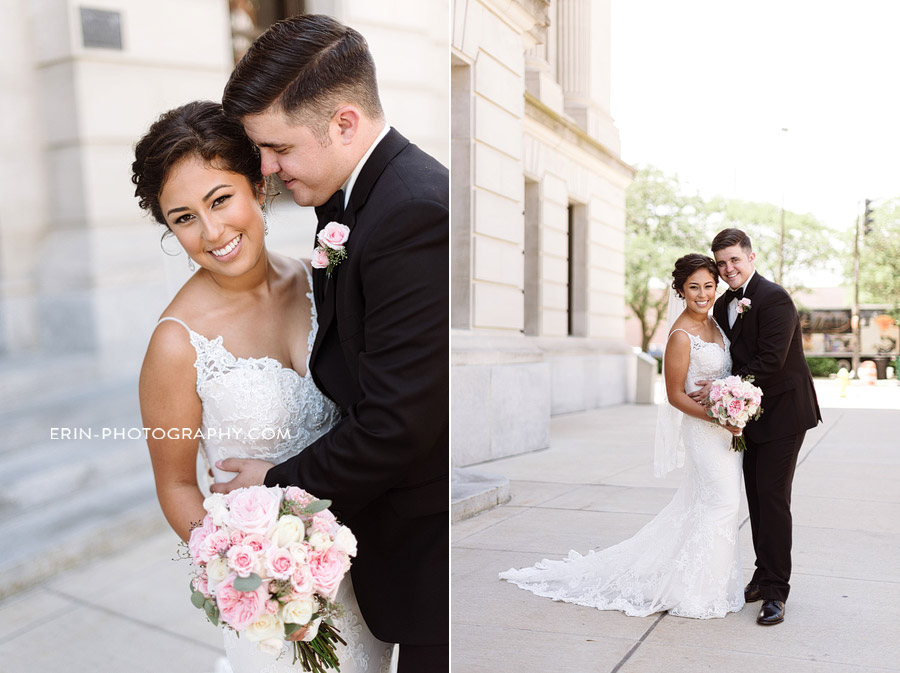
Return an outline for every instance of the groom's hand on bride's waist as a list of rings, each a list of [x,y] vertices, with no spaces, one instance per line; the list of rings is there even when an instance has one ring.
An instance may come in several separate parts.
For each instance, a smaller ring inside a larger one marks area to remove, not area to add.
[[[235,489],[257,485],[263,485],[266,474],[273,464],[265,461],[249,459],[228,458],[216,462],[216,467],[224,471],[238,473],[231,481],[213,483],[210,490],[215,493],[228,493]]]
[[[701,388],[688,394],[691,399],[700,404],[705,404],[709,396],[709,393],[712,381],[706,380],[701,380],[693,382]]]

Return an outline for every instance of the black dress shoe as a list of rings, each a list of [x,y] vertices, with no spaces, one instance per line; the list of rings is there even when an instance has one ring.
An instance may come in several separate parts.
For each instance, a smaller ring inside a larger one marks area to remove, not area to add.
[[[751,583],[746,586],[744,592],[745,603],[751,603],[756,602],[762,600],[762,594],[759,586],[755,584]]]
[[[764,600],[762,607],[757,618],[757,623],[761,625],[771,625],[778,624],[784,621],[785,605],[784,601],[774,600]]]

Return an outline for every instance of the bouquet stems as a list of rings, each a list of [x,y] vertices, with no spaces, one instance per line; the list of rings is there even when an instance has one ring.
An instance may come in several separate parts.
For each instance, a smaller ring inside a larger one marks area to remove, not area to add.
[[[315,673],[323,673],[328,669],[339,670],[339,661],[334,648],[336,643],[347,644],[338,634],[339,630],[331,625],[324,622],[320,625],[318,633],[312,641],[307,642],[299,641],[294,643],[294,664],[299,660],[304,671]]]
[[[743,452],[747,450],[747,446],[744,439],[743,435],[739,435],[737,436],[733,436],[731,444],[731,450],[738,452]]]

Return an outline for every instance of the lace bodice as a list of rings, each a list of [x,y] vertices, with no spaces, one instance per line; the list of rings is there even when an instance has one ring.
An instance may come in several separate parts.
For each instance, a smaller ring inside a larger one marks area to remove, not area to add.
[[[730,342],[721,327],[714,323],[722,336],[724,348],[715,343],[702,340],[699,336],[691,334],[680,328],[672,331],[681,331],[689,336],[691,344],[689,366],[685,383],[685,391],[689,393],[699,388],[695,383],[698,380],[713,380],[729,376],[731,374],[732,362],[730,351]]]
[[[200,451],[212,468],[216,481],[228,481],[234,475],[215,468],[215,461],[229,457],[262,459],[277,464],[295,455],[326,432],[340,417],[339,410],[333,402],[318,390],[309,371],[309,357],[317,330],[316,306],[312,300],[311,275],[303,264],[310,285],[311,327],[307,345],[306,374],[302,376],[271,357],[239,358],[227,350],[220,335],[211,339],[194,331],[178,318],[168,317],[161,319],[176,321],[187,329],[197,356],[194,366],[197,372],[196,391],[202,402]]]

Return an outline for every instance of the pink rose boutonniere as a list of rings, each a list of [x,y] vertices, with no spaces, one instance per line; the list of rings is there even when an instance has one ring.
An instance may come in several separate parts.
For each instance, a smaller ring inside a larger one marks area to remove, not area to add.
[[[736,305],[737,314],[742,317],[744,313],[749,312],[751,308],[751,300],[745,297],[739,300],[737,306]]]
[[[314,250],[311,263],[314,268],[321,269],[326,269],[326,275],[330,277],[335,267],[347,258],[348,254],[345,246],[350,234],[350,227],[336,222],[329,222],[317,235],[318,244]]]

